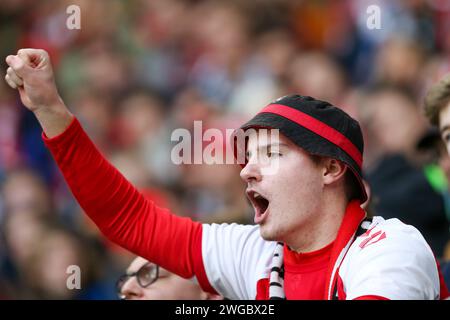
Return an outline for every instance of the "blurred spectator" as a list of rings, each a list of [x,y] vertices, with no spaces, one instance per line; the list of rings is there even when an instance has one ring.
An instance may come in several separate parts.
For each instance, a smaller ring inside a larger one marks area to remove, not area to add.
[[[226,164],[218,164],[214,165],[202,164],[185,165],[182,174],[182,186],[186,191],[183,197],[183,203],[187,208],[191,208],[190,215],[203,222],[208,223],[220,223],[225,222],[230,223],[234,222],[247,224],[253,222],[252,214],[247,201],[242,195],[245,190],[245,186],[239,178],[239,171],[241,170],[234,165]]]
[[[186,83],[189,66],[199,50],[191,34],[192,30],[192,25],[196,23],[195,18],[195,10],[190,9],[187,1],[170,0],[166,1],[141,1],[135,6],[130,33],[136,53],[136,58],[133,69],[139,83],[151,87],[166,98],[173,98]]]
[[[131,263],[127,269],[126,273],[120,277],[117,283],[117,292],[120,299],[129,300],[220,300],[224,298],[217,295],[211,294],[203,291],[198,284],[188,279],[182,278],[140,257],[136,257]]]
[[[442,256],[449,232],[449,223],[446,218],[444,200],[441,194],[434,189],[427,176],[425,170],[427,163],[423,163],[417,153],[416,145],[425,133],[426,129],[425,121],[413,99],[401,91],[391,88],[379,88],[368,94],[365,99],[361,111],[363,126],[366,130],[367,142],[366,175],[372,191],[372,204],[375,212],[385,218],[398,218],[408,224],[414,225],[420,230],[438,257]]]
[[[272,75],[276,80],[281,90],[286,90],[288,85],[288,78],[290,71],[291,60],[293,59],[298,49],[298,45],[295,41],[294,36],[290,30],[286,28],[274,28],[276,29],[271,29],[259,35],[259,36],[256,40],[256,50],[257,54]]]
[[[205,2],[198,7],[196,25],[194,25],[195,31],[200,40],[200,44],[205,50],[196,62],[191,72],[190,78],[195,87],[206,97],[219,105],[230,108],[232,111],[247,114],[253,114],[265,103],[274,99],[277,95],[277,87],[267,67],[251,53],[251,40],[249,26],[249,21],[242,11],[239,11],[239,6],[222,1]],[[205,15],[209,19],[202,19]]]
[[[18,112],[16,104],[16,99],[9,90],[5,87],[4,83],[0,83],[0,179],[3,179],[6,172],[17,166],[17,163],[21,161],[21,157],[19,147],[19,124],[21,113]]]
[[[30,211],[39,216],[52,215],[53,213],[53,203],[50,191],[41,177],[32,171],[27,169],[18,169],[10,172],[2,186],[1,194],[4,212],[8,214],[13,214],[17,211]]]
[[[112,123],[114,119],[112,97],[106,96],[95,90],[86,88],[84,88],[77,93],[77,102],[74,108],[79,116],[79,118],[83,125],[94,141],[102,151],[107,152],[111,151],[111,132]]]
[[[328,55],[318,52],[311,52],[298,55],[291,64],[288,72],[291,86],[290,90],[294,92],[299,92],[304,95],[311,96],[340,106],[341,102],[346,94],[347,86],[344,73],[340,66]]]
[[[421,45],[403,38],[392,38],[382,44],[378,52],[375,62],[375,72],[374,79],[375,83],[400,87],[414,92],[418,89],[424,57]]]
[[[449,186],[450,178],[450,157],[437,129],[431,128],[423,138],[419,142],[417,148],[423,153],[428,154],[429,158],[428,164],[424,168],[424,172],[430,184],[436,192],[441,194],[444,201],[444,204],[447,220],[450,224],[450,190]],[[441,257],[442,261],[450,261],[450,239],[448,238]],[[450,277],[447,283],[450,284]],[[446,275],[449,277],[450,273]]]
[[[37,239],[40,238],[45,228],[45,223],[37,214],[30,209],[16,209],[13,213],[7,215],[4,223],[3,230],[6,245],[5,250],[8,255],[3,262],[2,271],[10,284],[14,287],[11,298],[34,298],[26,279],[25,273],[25,269],[29,260],[33,254]]]
[[[35,298],[44,299],[113,299],[111,282],[103,283],[101,277],[107,269],[101,270],[106,267],[101,263],[92,246],[82,238],[63,229],[56,227],[48,227],[40,237],[34,238],[35,242],[31,256],[27,259],[26,263],[23,267],[27,283],[32,290]],[[74,266],[79,267],[80,273],[80,288],[69,288],[67,284],[70,273],[68,271],[70,266]]]
[[[449,114],[450,90],[450,74],[447,74],[434,83],[427,92],[424,101],[424,109],[425,113],[433,127],[430,131],[428,139],[424,139],[419,146],[423,147],[426,146],[435,152],[438,165],[431,171],[435,187],[440,191],[444,198],[447,217],[447,220],[450,221],[450,165],[449,132],[450,118]],[[450,242],[448,240],[441,262],[443,276],[448,286],[450,285]]]

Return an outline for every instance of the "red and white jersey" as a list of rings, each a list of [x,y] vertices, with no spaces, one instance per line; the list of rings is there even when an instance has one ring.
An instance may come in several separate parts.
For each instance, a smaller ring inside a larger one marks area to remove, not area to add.
[[[438,268],[433,252],[419,231],[414,227],[403,223],[397,219],[391,219],[385,220],[381,217],[374,217],[367,233],[357,238],[350,248],[338,271],[343,283],[343,288],[347,299],[353,299],[368,294],[393,299],[440,299],[440,280]]]
[[[160,208],[134,188],[100,153],[75,118],[68,128],[59,136],[49,139],[43,135],[44,141],[52,153],[76,199],[87,214],[110,240],[135,253],[185,278],[195,278],[205,290],[217,293],[231,299],[268,299],[269,276],[276,243],[261,238],[258,226],[247,226],[235,224],[221,224],[203,225],[190,219],[177,216],[166,209]],[[366,232],[355,239],[358,228],[366,215],[357,201],[352,201],[348,206],[336,238],[332,244],[314,253],[300,254],[292,252],[285,246],[284,251],[285,276],[284,287],[287,299],[333,299],[336,295],[340,299],[440,299],[448,297],[448,292],[442,280],[432,251],[418,230],[395,219],[385,220],[379,217],[374,218]]]
[[[346,299],[353,299],[365,296],[375,296],[390,299],[440,299],[440,285],[438,269],[432,250],[417,229],[411,226],[404,224],[397,219],[384,220],[380,217],[375,217],[367,233],[357,238],[350,247],[339,268],[338,275],[343,285],[341,297],[344,293]],[[260,235],[258,226],[232,225],[203,225],[202,253],[205,270],[208,280],[213,288],[223,295],[232,299],[254,299],[257,295],[257,283],[263,279],[269,278],[274,249],[276,243],[263,240]]]

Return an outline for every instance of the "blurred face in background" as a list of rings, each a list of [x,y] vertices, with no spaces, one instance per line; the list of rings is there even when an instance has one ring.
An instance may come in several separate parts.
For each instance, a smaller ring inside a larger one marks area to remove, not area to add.
[[[372,153],[377,158],[389,154],[410,154],[415,148],[416,144],[419,139],[426,131],[426,119],[421,115],[418,107],[401,93],[394,90],[384,90],[369,96],[364,100],[361,114],[363,125],[366,129],[367,153],[366,159],[370,162]]]
[[[17,211],[27,210],[35,213],[39,215],[51,213],[51,199],[49,191],[43,181],[36,175],[29,171],[18,171],[9,175],[3,187],[3,200],[6,211],[10,213]]]
[[[33,253],[26,265],[28,284],[35,292],[38,298],[45,299],[72,299],[78,292],[78,290],[70,290],[67,286],[69,276],[68,271],[68,266],[77,266],[81,269],[80,281],[81,289],[85,289],[87,283],[86,279],[90,277],[90,271],[83,253],[87,251],[76,238],[64,230],[52,230],[51,228],[42,233],[40,238],[35,239],[35,244],[33,247]]]
[[[133,260],[128,268],[126,273],[118,283],[118,291],[122,299],[129,300],[205,300],[216,299],[219,297],[205,292],[194,282],[180,277],[166,270],[155,265],[140,257]]]
[[[103,95],[99,94],[94,91],[86,90],[80,90],[77,94],[75,106],[77,115],[82,122],[91,138],[94,142],[102,147],[109,142],[110,137],[108,136],[112,118],[112,107],[111,100]]]
[[[381,46],[376,58],[376,77],[379,82],[384,83],[401,86],[414,86],[417,80],[421,78],[420,73],[423,58],[420,46],[405,39],[390,39]]]
[[[310,53],[300,54],[294,59],[291,65],[290,72],[288,73],[290,84],[293,90],[302,94],[314,97],[321,100],[328,101],[335,104],[339,104],[340,101],[346,93],[346,83],[344,75],[338,64],[325,54],[317,52],[312,52]]]
[[[44,229],[43,223],[35,213],[27,210],[21,210],[8,214],[5,224],[5,234],[6,240],[12,259],[20,271],[25,267],[26,261],[32,256],[35,245],[36,239],[38,239],[42,233]]]
[[[239,9],[228,2],[213,2],[215,3],[203,2],[194,13],[192,17],[192,26],[195,37],[199,39],[203,47],[207,49],[208,54],[210,58],[215,64],[226,67],[232,74],[236,67],[238,67],[248,50],[248,29],[247,22]]]
[[[259,51],[265,63],[270,69],[272,74],[281,79],[285,80],[289,71],[290,64],[296,52],[296,44],[295,40],[291,34],[284,30],[278,30],[276,29],[262,34],[258,41]]]
[[[149,94],[143,93],[134,93],[120,102],[118,118],[120,129],[119,142],[124,148],[135,146],[147,138],[154,138],[158,132],[164,121],[164,117],[162,112],[163,106],[159,100]]]
[[[450,155],[450,102],[446,107],[441,110],[439,114],[439,127],[441,134],[441,136],[446,146],[447,150],[447,151]]]

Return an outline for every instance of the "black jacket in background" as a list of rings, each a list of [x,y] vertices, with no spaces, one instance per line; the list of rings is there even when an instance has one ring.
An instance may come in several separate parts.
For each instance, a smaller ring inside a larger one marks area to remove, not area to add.
[[[372,207],[374,214],[382,216],[386,219],[393,218],[397,218],[406,224],[410,224],[419,229],[433,250],[436,256],[439,257],[443,254],[444,247],[449,238],[449,223],[446,217],[443,197],[432,188],[422,170],[415,167],[407,161],[405,157],[401,155],[392,155],[384,157],[375,168],[369,172],[366,177],[371,187],[372,197]]]

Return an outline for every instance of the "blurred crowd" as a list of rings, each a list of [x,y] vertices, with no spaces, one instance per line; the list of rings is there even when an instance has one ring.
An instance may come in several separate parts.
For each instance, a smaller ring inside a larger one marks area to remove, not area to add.
[[[149,198],[181,215],[205,222],[228,222],[253,223],[252,211],[244,196],[245,185],[240,181],[238,165],[174,165],[171,161],[171,134],[175,128],[193,129],[194,120],[203,120],[203,128],[234,129],[274,99],[292,92],[332,102],[360,121],[365,135],[365,176],[370,186],[370,213],[388,218],[395,217],[420,229],[439,260],[450,259],[449,234],[450,208],[450,161],[436,133],[423,116],[423,98],[428,88],[450,70],[450,1],[444,0],[207,0],[59,0],[1,0],[0,5],[0,58],[15,53],[19,48],[32,47],[46,49],[51,56],[61,96],[104,155],[136,186]],[[115,299],[115,280],[126,268],[134,256],[106,240],[84,214],[72,196],[41,138],[41,130],[34,116],[23,107],[17,94],[0,82],[0,299]],[[78,265],[81,269],[81,290],[68,290],[66,284],[68,265]],[[81,10],[81,29],[68,30],[66,7],[77,4]],[[368,28],[368,5],[378,5],[381,15],[381,29]]]

